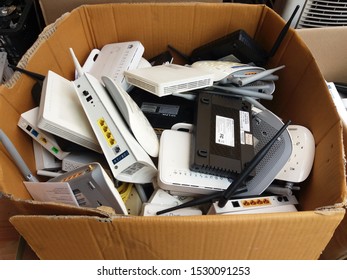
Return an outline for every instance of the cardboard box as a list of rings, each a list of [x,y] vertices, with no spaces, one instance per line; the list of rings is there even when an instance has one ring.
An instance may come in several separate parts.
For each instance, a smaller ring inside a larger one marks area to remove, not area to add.
[[[299,29],[298,33],[308,46],[316,60],[325,79],[329,82],[338,82],[347,83],[347,57],[345,49],[347,34],[347,27],[325,27],[327,28],[307,29]],[[321,256],[321,259],[347,259],[347,217],[345,217],[337,229],[334,235]],[[347,139],[347,123],[344,123],[344,131],[343,135],[345,139]],[[347,147],[347,141],[344,140],[345,151]]]
[[[311,53],[295,31],[290,29],[280,48],[267,67],[287,65],[276,84],[274,100],[265,105],[284,120],[291,119],[293,123],[305,126],[313,132],[316,145],[315,162],[309,178],[302,184],[298,197],[301,211],[289,213],[213,216],[179,217],[124,217],[98,209],[80,208],[57,204],[32,201],[23,184],[22,176],[2,147],[0,151],[0,190],[16,209],[18,214],[9,220],[41,259],[318,259],[320,255],[344,216],[345,211],[341,205],[346,199],[346,186],[342,134],[342,125],[320,71]],[[85,60],[92,48],[99,48],[108,43],[135,40],[140,40],[145,48],[145,58],[150,58],[167,49],[167,45],[171,44],[188,55],[194,48],[241,28],[253,37],[266,51],[271,48],[284,24],[283,19],[264,5],[194,3],[179,4],[118,4],[83,6],[64,16],[45,29],[36,43],[22,59],[20,66],[45,75],[49,69],[71,80],[74,75],[74,67],[68,50],[72,47],[80,61]],[[30,90],[35,81],[17,72],[12,80],[2,87],[0,93],[0,111],[7,116],[0,119],[0,126],[13,141],[26,162],[34,170],[34,160],[31,140],[22,133],[16,124],[21,113],[33,107]]]
[[[221,0],[201,0],[197,1],[191,0],[177,0],[173,1],[167,0],[143,0],[139,1],[133,0],[72,0],[74,1],[68,0],[53,1],[49,0],[39,0],[40,7],[44,18],[44,20],[47,25],[52,23],[62,15],[67,12],[69,12],[74,9],[81,5],[92,4],[120,3],[136,3],[140,2],[143,3],[148,2],[157,3],[161,2],[165,3],[166,2],[210,2],[219,3],[224,2]]]

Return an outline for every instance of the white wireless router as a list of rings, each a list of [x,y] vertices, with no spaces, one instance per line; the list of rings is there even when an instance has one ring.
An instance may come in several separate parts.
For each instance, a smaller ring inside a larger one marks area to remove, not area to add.
[[[292,140],[292,152],[290,157],[285,165],[276,177],[276,179],[289,182],[298,183],[304,181],[309,175],[311,171],[314,161],[315,151],[315,142],[314,137],[310,130],[303,126],[299,125],[289,125],[288,130]]]
[[[75,88],[75,92],[81,104],[91,126],[99,142],[108,164],[113,175],[119,181],[135,183],[150,183],[157,172],[157,169],[149,156],[135,139],[129,130],[106,89],[99,80],[87,73],[84,73],[75,56],[71,48],[70,50],[76,67],[79,73],[79,78],[72,83]]]
[[[247,214],[258,213],[281,212],[295,212],[297,211],[294,205],[298,204],[297,198],[293,195],[287,196],[263,196],[250,198],[234,199],[228,201],[226,205],[222,208],[218,206],[218,202],[213,203],[210,208],[208,212],[209,215],[218,214]]]
[[[223,191],[233,182],[226,178],[198,172],[190,170],[191,133],[175,130],[164,130],[161,135],[159,157],[157,182],[159,187],[170,192],[172,195],[184,195],[191,196],[206,195],[218,191]]]
[[[121,87],[109,77],[103,75],[102,80],[104,83],[106,88],[117,106],[119,110],[122,114],[129,127],[133,133],[136,139],[139,143],[149,155],[153,157],[157,157],[159,152],[159,141],[155,131],[144,114],[135,102],[123,88]]]
[[[148,68],[142,68],[125,71],[124,74],[128,83],[143,89],[158,96],[163,96],[190,91],[201,88],[207,87],[212,85],[214,80],[214,75],[206,71],[200,69],[174,64],[164,64],[162,65],[155,66]]]
[[[59,182],[68,183],[76,199],[79,206],[84,207],[93,207],[108,206],[114,208],[117,214],[128,215],[127,209],[119,193],[113,183],[111,179],[100,164],[96,162],[92,162],[76,169],[49,180],[48,182]]]
[[[144,48],[142,44],[138,41],[131,41],[127,42],[123,42],[108,44],[104,45],[98,54],[96,60],[89,68],[86,72],[92,75],[100,81],[101,81],[102,76],[106,76],[110,77],[113,81],[117,82],[123,89],[127,91],[130,87],[126,80],[124,76],[124,71],[128,70],[135,69],[139,66],[142,56],[144,52]]]
[[[82,146],[98,152],[101,152],[100,146],[91,127],[75,92],[74,86],[72,85],[70,81],[51,71],[48,71],[47,77],[45,78],[42,90],[38,116],[38,127],[43,130]]]

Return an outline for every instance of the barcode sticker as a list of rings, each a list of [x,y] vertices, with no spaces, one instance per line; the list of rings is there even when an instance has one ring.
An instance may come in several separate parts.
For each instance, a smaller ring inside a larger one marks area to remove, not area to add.
[[[240,121],[240,143],[243,145],[253,145],[253,143],[252,134],[246,132],[250,132],[250,117],[248,112],[244,111],[240,111],[239,113]]]
[[[243,131],[250,132],[250,120],[249,113],[245,111],[241,111],[239,112],[240,118],[240,130]]]
[[[134,174],[145,166],[144,164],[137,162],[133,164],[127,168],[123,171],[121,172],[130,176]]]

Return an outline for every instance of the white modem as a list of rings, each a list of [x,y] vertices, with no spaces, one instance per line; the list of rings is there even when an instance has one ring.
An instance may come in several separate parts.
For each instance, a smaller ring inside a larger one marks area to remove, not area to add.
[[[275,196],[262,196],[249,198],[235,199],[229,200],[224,207],[219,207],[217,202],[213,203],[210,208],[208,212],[209,215],[218,214],[249,214],[254,213],[277,212],[297,212],[295,205],[299,203],[294,195],[280,196],[273,195]]]
[[[190,168],[191,133],[175,130],[164,130],[161,135],[158,168],[158,173],[157,180],[158,186],[164,190],[168,191],[173,195],[194,196],[207,195],[217,191],[223,191],[233,182],[227,178],[193,171]],[[173,148],[175,147],[180,147],[177,149]]]
[[[214,75],[201,69],[178,65],[176,64],[165,64],[156,66],[148,68],[141,68],[125,71],[124,74],[128,83],[143,89],[158,96],[163,96],[190,91],[210,86],[213,84],[214,79]]]
[[[138,67],[142,58],[144,52],[144,48],[142,44],[138,41],[130,41],[128,42],[121,42],[109,44],[104,45],[98,54],[96,60],[86,72],[92,75],[96,78],[102,83],[101,76],[106,76],[110,77],[113,81],[117,82],[123,89],[127,91],[131,86],[126,82],[124,75],[124,71],[134,69]]]
[[[113,175],[119,181],[135,183],[150,183],[158,171],[148,154],[143,149],[130,132],[121,115],[116,108],[108,92],[98,79],[87,73],[84,73],[75,56],[71,48],[70,49],[76,68],[79,73],[79,78],[72,83],[91,126],[99,142],[108,164]]]
[[[48,71],[47,77],[45,78],[42,90],[38,116],[38,127],[43,130],[82,146],[98,152],[101,152],[100,146],[90,125],[76,94],[73,86],[70,81],[51,71]]]
[[[36,107],[32,109],[21,114],[20,118],[17,125],[25,132],[44,147],[48,151],[57,158],[61,160],[69,154],[69,153],[62,150],[55,139],[53,135],[47,132],[44,132],[37,127],[37,117],[39,109],[40,108]]]

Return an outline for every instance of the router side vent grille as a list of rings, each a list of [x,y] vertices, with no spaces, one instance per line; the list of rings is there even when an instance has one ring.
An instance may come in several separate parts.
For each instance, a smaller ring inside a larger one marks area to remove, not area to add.
[[[208,86],[210,85],[211,79],[202,79],[204,80],[192,81],[187,83],[183,83],[178,85],[170,86],[164,88],[164,93],[166,94],[179,93],[183,91],[188,91],[192,89],[196,89]]]
[[[137,79],[130,77],[127,78],[128,83],[132,84],[133,85],[148,91],[151,92],[156,92],[156,90],[155,86],[152,85],[143,81],[141,81]]]
[[[95,143],[86,139],[84,139],[73,134],[65,130],[63,130],[50,124],[46,122],[41,122],[40,127],[41,129],[46,131],[52,134],[57,135],[65,139],[68,139],[73,142],[81,145],[95,151],[100,151],[100,147],[97,142]]]
[[[313,28],[318,27],[341,26],[347,26],[347,0],[339,0],[319,1],[307,0],[300,18],[297,28]]]

